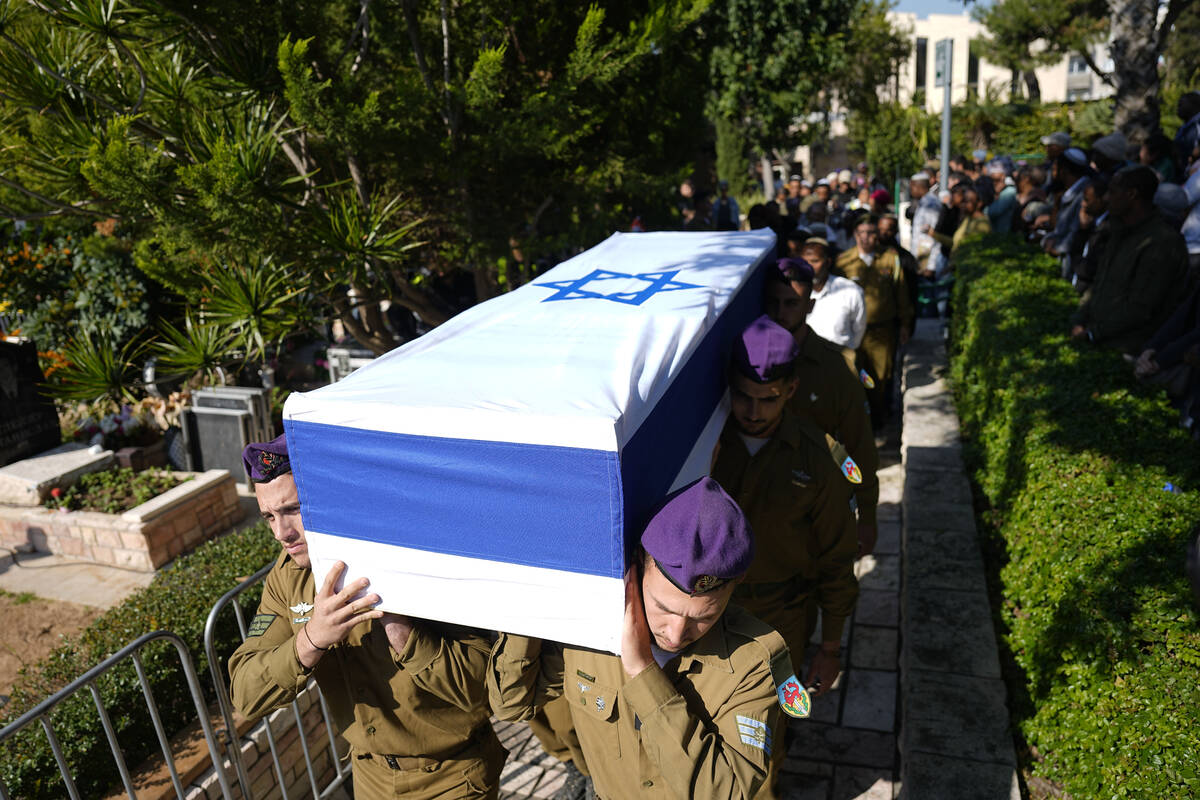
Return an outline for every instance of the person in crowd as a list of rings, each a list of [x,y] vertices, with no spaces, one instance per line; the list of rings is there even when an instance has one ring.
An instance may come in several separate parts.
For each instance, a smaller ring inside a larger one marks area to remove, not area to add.
[[[712,216],[714,220],[716,230],[727,231],[734,231],[740,229],[740,211],[736,199],[729,195],[729,184],[727,180],[720,180],[718,184],[718,197],[713,207]]]
[[[791,657],[780,634],[729,600],[755,559],[757,540],[741,509],[712,478],[700,478],[669,496],[645,525],[626,580],[625,617],[620,656],[502,632],[490,656],[487,690],[495,715],[504,720],[528,720],[553,697],[565,696],[591,773],[596,796],[607,798],[654,798],[715,797],[750,800],[769,779],[771,764],[783,756],[783,713],[806,714],[809,699],[795,677]]]
[[[1179,175],[1174,158],[1174,143],[1159,131],[1147,137],[1140,147],[1139,152],[1138,162],[1155,170],[1159,177],[1160,183],[1177,183]]]
[[[1200,159],[1195,159],[1189,165],[1183,185],[1187,203],[1187,212],[1181,230],[1186,242],[1189,262],[1188,279],[1189,286],[1200,286]]]
[[[383,612],[375,608],[380,600],[362,577],[337,590],[346,565],[337,562],[319,588],[315,582],[285,436],[269,442],[249,444],[242,455],[262,516],[283,548],[265,580],[262,597],[245,639],[229,659],[232,699],[240,714],[252,720],[290,703],[314,676],[336,725],[350,747],[355,796],[369,800],[406,797],[497,798],[505,752],[491,727],[484,676],[492,644],[484,636],[460,627]]]
[[[1129,163],[1128,158],[1129,144],[1125,136],[1118,131],[1098,139],[1093,143],[1090,154],[1091,158],[1091,163],[1095,171],[1108,177]]]
[[[1040,168],[1024,166],[1017,171],[1015,179],[1016,194],[1015,199],[1015,209],[1012,222],[1012,230],[1026,236],[1034,229],[1034,220],[1027,220],[1025,212],[1032,202],[1045,202],[1046,195],[1041,186],[1045,183],[1045,177],[1037,172]]]
[[[864,291],[867,313],[867,330],[858,352],[858,366],[867,372],[871,385],[866,392],[871,405],[872,421],[877,433],[889,418],[896,350],[907,342],[914,310],[910,302],[905,276],[896,253],[890,251],[878,252],[878,222],[873,216],[863,216],[854,228],[855,246],[842,254],[837,261],[837,271],[859,285]]]
[[[804,199],[800,205],[800,212],[807,215],[814,205],[822,205],[828,213],[828,207],[832,192],[829,182],[825,180],[820,180],[816,185],[812,194]],[[813,219],[810,214],[809,219]]]
[[[1174,139],[1175,157],[1179,164],[1186,165],[1191,159],[1200,141],[1200,92],[1190,91],[1183,94],[1178,101],[1176,107],[1177,115],[1182,123],[1177,131]]]
[[[968,176],[961,172],[951,172],[947,178],[947,188],[941,195],[942,211],[934,228],[926,233],[933,236],[936,246],[936,257],[932,259],[933,268],[924,273],[927,278],[936,279],[944,278],[950,272],[949,255],[949,247],[943,247],[934,233],[952,237],[958,227],[961,220],[960,202],[962,189],[969,180]]]
[[[842,348],[849,368],[854,372],[854,354],[861,342],[866,329],[866,308],[862,290],[857,284],[843,277],[831,273],[832,263],[828,242],[824,238],[812,237],[805,241],[798,257],[811,266],[813,273],[811,288],[812,309],[807,316],[808,326],[822,338]]]
[[[697,191],[693,197],[694,211],[690,218],[685,219],[684,231],[704,231],[713,230],[712,203],[708,196],[707,192]]]
[[[892,202],[892,197],[890,192],[884,188],[879,188],[872,192],[870,196],[871,205],[870,209],[872,214],[879,216],[891,210]]]
[[[979,195],[974,186],[968,183],[956,186],[954,192],[960,213],[960,224],[952,236],[934,231],[933,236],[949,254],[950,262],[952,268],[955,254],[963,242],[969,237],[984,235],[991,232],[991,227],[986,213],[984,213]]]
[[[1158,212],[1169,225],[1176,229],[1180,229],[1188,212],[1188,204],[1186,192],[1182,186],[1172,183],[1160,182],[1153,198],[1153,205]]]
[[[853,210],[869,210],[871,203],[870,199],[871,191],[869,187],[862,186],[857,189],[856,197],[847,204],[848,209]]]
[[[1144,343],[1156,332],[1174,308],[1185,285],[1187,265],[1186,245],[1180,233],[1169,226],[1153,208],[1153,198],[1158,182],[1156,174],[1148,167],[1137,165],[1120,169],[1109,184],[1108,201],[1111,231],[1107,244],[1100,253],[1094,285],[1082,296],[1079,308],[1072,317],[1071,337],[1137,355],[1142,352]]]
[[[800,257],[805,243],[811,236],[811,231],[805,227],[798,227],[788,232],[786,239],[787,250],[786,257],[796,258]]]
[[[968,174],[979,195],[982,209],[990,205],[995,196],[992,179],[987,173],[986,169],[987,161],[987,150],[978,149],[973,152],[973,159],[972,167]]]
[[[994,160],[986,166],[986,175],[991,180],[995,198],[986,206],[986,213],[992,231],[999,233],[1007,233],[1011,232],[1017,204],[1017,191],[1015,185],[1008,176],[1004,163],[998,160]]]
[[[848,169],[843,169],[838,172],[837,179],[837,191],[833,197],[839,205],[846,208],[855,198],[857,194],[856,187],[853,181],[853,173]]]
[[[787,645],[796,672],[801,674],[806,648],[821,612],[821,646],[805,674],[804,684],[815,689],[816,697],[828,691],[840,673],[841,634],[857,600],[858,586],[852,567],[859,547],[851,505],[852,485],[844,476],[826,434],[809,422],[791,414],[788,402],[795,393],[819,387],[800,386],[794,373],[799,351],[791,334],[764,316],[751,324],[735,342],[729,377],[731,412],[716,449],[711,475],[743,509],[755,537],[755,556],[741,584],[734,589],[735,601],[779,631]],[[766,481],[777,475],[790,476],[785,485]]]
[[[1079,210],[1082,203],[1082,194],[1088,178],[1092,173],[1086,154],[1077,148],[1067,149],[1056,163],[1057,178],[1067,188],[1058,200],[1056,221],[1053,230],[1042,239],[1042,247],[1048,253],[1063,258],[1069,252],[1072,240],[1079,226]],[[1064,279],[1069,265],[1064,263]]]
[[[1048,197],[1061,191],[1064,187],[1055,175],[1054,166],[1072,144],[1072,140],[1069,134],[1060,131],[1041,138],[1041,142],[1045,149],[1046,159],[1042,165],[1044,172],[1044,181],[1041,187],[1043,191]]]
[[[787,196],[785,200],[786,216],[794,220],[798,219],[801,214],[800,208],[802,200],[805,196],[802,177],[800,174],[792,174],[789,180],[787,190]]]
[[[1200,370],[1196,369],[1200,350],[1200,287],[1193,290],[1187,298],[1145,344],[1135,363],[1134,373],[1139,379],[1165,388],[1173,403],[1179,406],[1185,422],[1193,421],[1190,427],[1197,432],[1193,419],[1200,414],[1200,406],[1196,403],[1200,388]]]
[[[913,202],[909,205],[913,209],[912,220],[912,253],[917,258],[919,272],[923,274],[933,274],[930,265],[936,243],[930,232],[936,225],[942,210],[942,205],[931,185],[931,175],[927,172],[920,172],[910,177],[910,193]]]
[[[1102,175],[1093,175],[1085,186],[1080,213],[1080,229],[1074,240],[1071,255],[1071,282],[1078,293],[1083,294],[1095,281],[1100,255],[1107,246],[1110,233],[1108,222],[1108,182]]]
[[[893,251],[899,259],[905,277],[911,305],[914,310],[914,315],[909,324],[909,337],[914,333],[916,324],[915,311],[918,302],[919,284],[919,268],[915,256],[908,250],[903,248],[899,240],[899,223],[897,217],[893,214],[887,213],[880,216],[878,224],[879,234],[879,245],[881,251]]]
[[[807,261],[783,259],[779,262],[777,271],[769,271],[766,289],[766,309],[769,317],[792,334],[799,350],[795,368],[799,388],[789,404],[790,411],[798,417],[809,421],[842,444],[862,475],[855,491],[858,520],[859,555],[869,555],[873,550],[877,535],[876,520],[879,488],[877,472],[879,462],[863,386],[853,364],[844,358],[842,348],[818,335],[806,321],[813,305],[812,294],[817,273]],[[827,273],[827,280],[838,277]]]

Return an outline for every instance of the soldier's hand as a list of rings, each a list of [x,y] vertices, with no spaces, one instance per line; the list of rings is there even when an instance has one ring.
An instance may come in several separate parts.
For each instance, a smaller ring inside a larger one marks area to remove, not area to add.
[[[632,565],[626,574],[625,591],[625,610],[621,646],[621,661],[624,670],[629,677],[634,677],[654,662],[651,646],[651,635],[646,618],[641,587],[641,572],[637,565]]]
[[[334,564],[316,597],[310,620],[296,637],[296,647],[301,663],[308,667],[314,665],[329,648],[345,639],[356,625],[367,620],[380,618],[385,612],[374,608],[381,600],[377,594],[363,594],[370,582],[365,578],[360,578],[347,585],[339,592],[334,590],[337,582],[345,571],[347,565],[340,561]]]
[[[864,557],[872,554],[877,542],[878,531],[877,526],[873,523],[869,523],[859,522],[857,526],[858,544],[858,557]]]
[[[809,690],[812,697],[819,697],[828,691],[833,685],[840,673],[840,643],[832,643],[831,649],[827,649],[824,643],[814,656],[804,680],[805,685]]]

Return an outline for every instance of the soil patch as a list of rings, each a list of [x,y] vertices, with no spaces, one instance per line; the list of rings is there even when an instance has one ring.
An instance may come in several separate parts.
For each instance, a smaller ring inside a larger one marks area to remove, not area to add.
[[[13,594],[0,591],[0,658],[0,708],[6,703],[20,668],[24,665],[37,663],[61,643],[62,637],[79,632],[103,612],[99,609],[72,603],[44,599],[27,594]]]

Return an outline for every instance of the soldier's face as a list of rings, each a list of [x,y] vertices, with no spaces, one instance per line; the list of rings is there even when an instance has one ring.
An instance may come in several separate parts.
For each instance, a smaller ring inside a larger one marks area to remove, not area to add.
[[[775,322],[789,331],[794,333],[804,325],[813,305],[810,287],[800,284],[785,284],[772,280],[768,282],[765,301],[767,315]]]
[[[297,487],[291,473],[281,475],[270,482],[255,484],[255,491],[262,518],[267,521],[274,536],[300,568],[310,568],[310,562],[300,512],[300,506]]]
[[[679,652],[705,635],[717,621],[726,608],[733,590],[733,583],[702,595],[691,596],[674,586],[651,561],[647,560],[643,570],[642,584],[644,608],[648,625],[657,646],[666,652]]]
[[[758,383],[740,374],[734,373],[730,385],[731,413],[739,430],[747,436],[762,438],[769,437],[778,426],[789,398],[795,393],[796,380],[778,380],[767,383]]]

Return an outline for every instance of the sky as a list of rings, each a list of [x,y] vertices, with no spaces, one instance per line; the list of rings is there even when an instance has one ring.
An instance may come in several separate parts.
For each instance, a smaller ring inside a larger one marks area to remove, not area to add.
[[[894,9],[902,12],[915,13],[922,17],[930,13],[937,13],[960,14],[970,6],[965,6],[961,0],[900,0]]]

